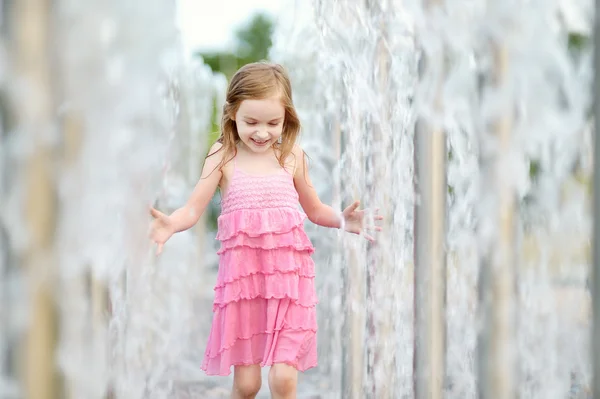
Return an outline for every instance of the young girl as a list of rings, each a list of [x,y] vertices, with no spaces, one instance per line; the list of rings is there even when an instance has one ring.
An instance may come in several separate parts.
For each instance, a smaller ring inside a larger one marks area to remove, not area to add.
[[[231,79],[223,111],[220,137],[207,154],[201,178],[186,204],[169,216],[151,208],[153,218],[151,237],[158,246],[157,253],[173,234],[190,228],[198,221],[218,187],[222,194],[222,212],[219,218],[217,239],[221,242],[219,267],[213,309],[213,321],[202,368],[209,375],[229,375],[231,366],[235,366],[232,398],[254,398],[261,388],[261,366],[271,366],[268,381],[273,398],[296,398],[297,370],[304,371],[317,365],[316,315],[315,306],[317,301],[314,282],[313,247],[303,228],[304,217],[323,227],[340,228],[359,235],[363,229],[364,212],[356,201],[340,214],[320,201],[308,175],[304,152],[296,143],[300,128],[300,123],[292,102],[292,90],[288,76],[281,66],[267,63],[253,63],[242,67]],[[303,207],[304,213],[299,210],[298,203]]]

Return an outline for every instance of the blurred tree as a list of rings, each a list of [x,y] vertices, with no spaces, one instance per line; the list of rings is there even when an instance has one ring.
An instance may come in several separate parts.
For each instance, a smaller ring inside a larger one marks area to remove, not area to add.
[[[256,14],[248,25],[244,26],[236,32],[237,44],[237,51],[244,63],[252,62],[260,60],[267,59],[269,50],[272,44],[273,23],[269,17],[263,14]]]
[[[198,52],[197,55],[201,56],[206,64],[210,66],[213,71],[223,73],[228,79],[243,65],[249,63],[267,59],[269,50],[272,44],[273,22],[269,16],[265,14],[259,13],[250,18],[249,22],[236,31],[235,38],[236,40],[233,51],[203,52]]]

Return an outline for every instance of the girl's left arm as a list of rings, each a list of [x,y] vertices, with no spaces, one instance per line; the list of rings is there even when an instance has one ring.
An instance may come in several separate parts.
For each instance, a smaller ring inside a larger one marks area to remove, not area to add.
[[[295,160],[294,183],[299,196],[299,202],[308,218],[311,222],[324,227],[335,228],[341,228],[342,224],[342,215],[334,210],[331,206],[322,203],[311,181],[307,167],[305,153],[297,144],[292,151]]]

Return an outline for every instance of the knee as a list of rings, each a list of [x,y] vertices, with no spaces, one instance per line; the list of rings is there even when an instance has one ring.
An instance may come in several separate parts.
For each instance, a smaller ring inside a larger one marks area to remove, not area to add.
[[[234,397],[246,399],[253,399],[257,395],[260,390],[261,386],[261,377],[260,373],[246,373],[234,377],[234,389],[235,393]]]
[[[297,372],[295,368],[286,364],[277,364],[273,365],[269,373],[269,386],[272,392],[281,396],[286,396],[294,392],[295,392],[297,383]]]

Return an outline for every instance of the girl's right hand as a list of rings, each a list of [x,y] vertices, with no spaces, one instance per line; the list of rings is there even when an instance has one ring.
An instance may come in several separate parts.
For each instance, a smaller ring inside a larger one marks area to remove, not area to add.
[[[166,242],[175,232],[173,224],[169,216],[159,211],[154,208],[150,208],[150,213],[154,219],[151,225],[150,238],[157,244],[157,248],[156,255],[159,255],[162,251],[163,247]]]

